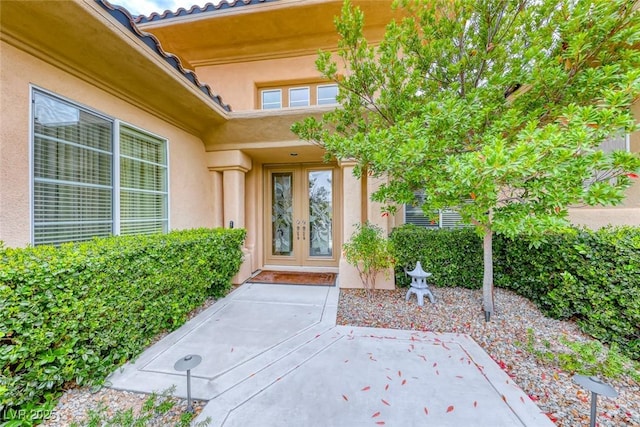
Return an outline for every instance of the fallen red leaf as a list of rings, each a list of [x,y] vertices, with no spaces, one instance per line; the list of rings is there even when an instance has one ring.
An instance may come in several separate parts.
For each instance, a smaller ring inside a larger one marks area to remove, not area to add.
[[[436,367],[437,366],[437,362],[434,362],[433,367]]]
[[[406,379],[403,379],[402,383],[401,384],[401,385],[405,385],[407,381]]]
[[[477,407],[477,401],[474,401],[473,406],[476,407]]]
[[[379,421],[375,423],[378,425],[385,425],[385,422],[383,421]]]
[[[520,401],[521,399],[522,403],[525,403],[524,399],[521,395],[520,397]]]
[[[398,372],[398,376],[400,376],[401,378],[402,374],[400,370]]]
[[[382,399],[381,398],[381,402],[386,405],[389,406],[391,405],[386,401],[387,400]]]
[[[448,413],[453,411],[454,410],[454,406],[452,405],[451,405],[447,408],[446,412]]]
[[[348,401],[348,397],[343,394],[342,396],[345,401]]]
[[[381,412],[377,411],[379,412],[374,413],[371,418],[375,418],[381,415]]]
[[[429,412],[428,411],[427,407],[424,407],[424,411],[427,416]]]
[[[361,391],[366,391],[370,390],[371,387],[369,386],[367,386],[363,388],[362,387]]]
[[[531,395],[530,393],[529,398],[533,401],[537,401],[538,399],[538,397],[534,395]]]
[[[506,396],[502,395],[501,396],[502,399],[506,404],[507,400]]]
[[[389,384],[386,384],[385,389],[386,392],[389,388]]]

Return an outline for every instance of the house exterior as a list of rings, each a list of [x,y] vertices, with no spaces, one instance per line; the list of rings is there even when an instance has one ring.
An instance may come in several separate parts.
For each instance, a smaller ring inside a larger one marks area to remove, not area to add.
[[[357,180],[352,173],[354,165],[347,161],[325,162],[322,148],[297,138],[290,130],[291,123],[335,108],[336,84],[322,80],[314,67],[318,49],[335,50],[337,35],[332,21],[342,6],[342,0],[258,0],[228,1],[135,18],[104,0],[42,1],[0,1],[0,239],[9,247],[80,240],[99,235],[153,232],[199,227],[246,227],[245,260],[234,282],[241,283],[259,268],[340,272],[341,287],[361,286],[356,271],[341,258],[341,247],[359,223],[367,220],[387,230],[406,221],[403,208],[394,218],[380,215],[380,207],[367,197],[380,184],[372,180]],[[640,225],[640,183],[634,184],[623,207],[572,210],[574,222],[597,228],[608,223]],[[366,35],[370,40],[380,39],[392,14],[390,0],[355,0],[367,17]],[[631,151],[640,152],[640,132],[635,132],[622,142]],[[381,287],[394,286],[389,279]],[[633,110],[640,118],[640,105]]]

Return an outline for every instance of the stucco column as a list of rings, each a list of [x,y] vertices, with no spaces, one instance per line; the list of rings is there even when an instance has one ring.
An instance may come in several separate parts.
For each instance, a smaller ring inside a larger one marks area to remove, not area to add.
[[[216,202],[221,204],[221,208],[216,208],[219,215],[221,210],[222,226],[229,228],[233,222],[233,228],[245,228],[245,175],[252,167],[251,159],[240,150],[228,150],[230,151],[208,152],[208,167],[210,172],[221,174],[221,191],[215,195],[221,195],[221,199],[216,198]],[[232,283],[240,284],[250,277],[252,272],[252,253],[244,245],[243,250],[243,261],[239,271],[232,279]],[[214,180],[214,190],[216,189]]]
[[[209,172],[211,177],[213,196],[213,223],[214,227],[224,227],[223,202],[223,175],[220,171],[213,170]]]
[[[342,170],[343,234],[343,242],[348,242],[356,228],[356,225],[368,220],[372,223],[382,227],[386,234],[389,228],[387,216],[381,217],[380,207],[369,201],[370,190],[379,187],[379,183],[371,183],[366,179],[364,183],[353,175],[355,162],[343,160],[340,164]],[[339,263],[339,287],[344,288],[362,288],[363,284],[355,266],[349,264],[341,251],[341,257]],[[376,289],[394,289],[393,271],[380,274],[376,279]]]
[[[245,228],[245,170],[239,169],[227,169],[223,171],[223,183],[224,187],[223,196],[223,205],[224,227],[231,227],[232,222],[234,228]]]

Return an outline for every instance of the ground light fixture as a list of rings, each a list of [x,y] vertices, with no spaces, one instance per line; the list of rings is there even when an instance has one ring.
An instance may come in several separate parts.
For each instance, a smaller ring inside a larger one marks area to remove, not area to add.
[[[201,356],[193,354],[189,354],[178,360],[174,365],[174,369],[178,371],[186,371],[187,375],[187,407],[186,411],[189,413],[193,413],[194,411],[191,400],[191,370],[200,364],[202,360]]]
[[[585,376],[577,374],[573,376],[574,383],[575,382],[592,393],[591,402],[590,427],[595,427],[596,423],[596,416],[597,396],[602,395],[608,397],[614,398],[619,394],[611,386],[594,376]]]

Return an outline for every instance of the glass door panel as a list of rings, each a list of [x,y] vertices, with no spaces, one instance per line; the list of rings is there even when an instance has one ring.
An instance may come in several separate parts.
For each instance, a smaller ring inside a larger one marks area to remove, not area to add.
[[[308,252],[310,257],[331,257],[333,253],[333,170],[307,170],[308,194],[308,219],[309,229]]]
[[[294,207],[293,203],[294,179],[293,172],[274,172],[271,176],[271,231],[272,247],[271,251],[273,255],[294,256],[294,236],[293,223]]]

